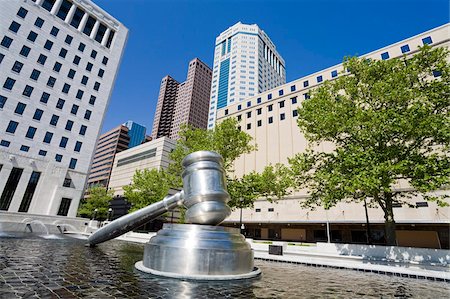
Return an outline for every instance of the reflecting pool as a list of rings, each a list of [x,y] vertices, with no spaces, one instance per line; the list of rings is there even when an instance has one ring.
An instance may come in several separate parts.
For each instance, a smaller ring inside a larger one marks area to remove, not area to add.
[[[85,247],[85,240],[64,237],[60,235],[34,236],[30,234],[17,235],[5,234],[0,236],[0,298],[160,298],[361,298],[450,298],[450,287],[448,283],[388,276],[344,270],[260,261],[255,261],[256,266],[262,269],[263,276],[251,280],[228,282],[208,282],[184,281],[158,277],[142,273],[134,269],[134,263],[142,259],[144,245],[118,241],[112,241],[104,243],[95,248]]]

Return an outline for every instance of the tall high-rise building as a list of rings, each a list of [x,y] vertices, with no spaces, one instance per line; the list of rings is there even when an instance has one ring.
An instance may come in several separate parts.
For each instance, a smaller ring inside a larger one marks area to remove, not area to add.
[[[157,107],[155,114],[153,125],[152,137],[157,138],[166,136],[176,141],[179,137],[178,133],[182,125],[186,124],[194,127],[206,129],[208,120],[209,97],[211,84],[212,70],[204,63],[200,59],[196,58],[190,61],[188,71],[186,82],[179,83],[171,77],[167,76],[162,79],[161,84]]]
[[[214,127],[217,110],[232,104],[238,103],[247,98],[276,87],[286,83],[285,61],[277,51],[275,46],[266,33],[262,30],[256,24],[248,25],[239,22],[223,32],[216,38],[214,55],[213,74],[211,90],[208,124],[208,128]]]
[[[96,142],[112,90],[128,33],[128,29],[102,9],[89,0],[37,0],[33,1],[2,1],[0,14],[0,104],[0,210],[49,215],[75,216],[83,191]]]
[[[140,125],[132,121],[127,121],[127,122],[101,135],[98,141],[92,163],[92,166],[90,170],[87,185],[90,187],[96,185],[107,187],[109,182],[114,159],[116,154],[123,151],[141,144],[147,141],[145,134],[146,130],[145,126]]]

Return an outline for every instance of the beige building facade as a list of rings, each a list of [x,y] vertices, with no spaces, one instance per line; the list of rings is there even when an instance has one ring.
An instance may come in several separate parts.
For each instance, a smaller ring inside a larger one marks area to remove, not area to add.
[[[253,171],[261,172],[266,165],[280,163],[287,164],[289,158],[306,149],[309,144],[297,126],[297,110],[308,96],[310,90],[328,80],[332,80],[345,74],[342,63],[267,91],[217,111],[217,121],[232,117],[239,119],[241,130],[252,136],[258,150],[240,157],[235,163],[235,173],[238,177]],[[270,203],[265,200],[258,200],[253,209],[243,209],[242,218],[248,236],[266,239],[281,239],[297,241],[327,241],[329,233],[331,241],[340,242],[365,243],[366,222],[364,205],[341,203],[327,211],[320,209],[311,211],[300,208],[299,201],[307,195],[306,191],[296,193],[276,203]],[[398,245],[410,245],[448,248],[449,238],[450,209],[438,207],[433,203],[426,202],[420,196],[410,200],[418,208],[396,207],[394,211],[398,228]],[[428,44],[433,47],[449,47],[450,25],[446,24],[436,28],[362,56],[371,59],[390,59],[416,53],[421,45]],[[384,219],[381,209],[374,207],[368,207],[368,214],[371,225],[373,239],[382,244],[384,238],[383,225]],[[227,223],[231,225],[238,225],[241,211],[237,210],[228,218]],[[321,150],[332,150],[332,144],[321,145]],[[410,188],[406,184],[401,183],[395,187],[399,189]]]

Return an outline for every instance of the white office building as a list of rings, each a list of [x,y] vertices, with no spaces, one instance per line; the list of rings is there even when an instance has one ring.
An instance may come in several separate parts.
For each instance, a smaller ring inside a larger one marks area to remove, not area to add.
[[[275,46],[266,33],[262,30],[256,24],[250,25],[243,24],[239,22],[223,32],[216,38],[214,56],[213,73],[208,121],[208,128],[213,128],[216,120],[216,111],[233,104],[242,102],[246,98],[254,96],[258,94],[286,83],[285,61],[277,51]]]
[[[0,21],[0,211],[48,215],[75,216],[84,187],[96,142],[108,104],[129,30],[90,0],[17,0],[1,2]]]

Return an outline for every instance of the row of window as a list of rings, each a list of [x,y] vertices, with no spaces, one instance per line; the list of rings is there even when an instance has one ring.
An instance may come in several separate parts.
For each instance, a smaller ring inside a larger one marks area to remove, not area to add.
[[[298,110],[294,109],[296,110],[292,110],[292,117],[294,117],[294,118],[298,116]],[[281,113],[280,116],[280,121],[282,121],[286,119],[286,117],[285,113]],[[273,116],[269,116],[271,117],[268,117],[268,124],[272,124],[273,122]],[[261,127],[262,125],[262,120],[257,120],[257,127]],[[246,126],[247,130],[250,130],[251,128],[251,123],[248,123]],[[242,120],[241,119],[240,114],[238,117],[238,121]],[[239,125],[238,129],[241,130],[241,128]]]

